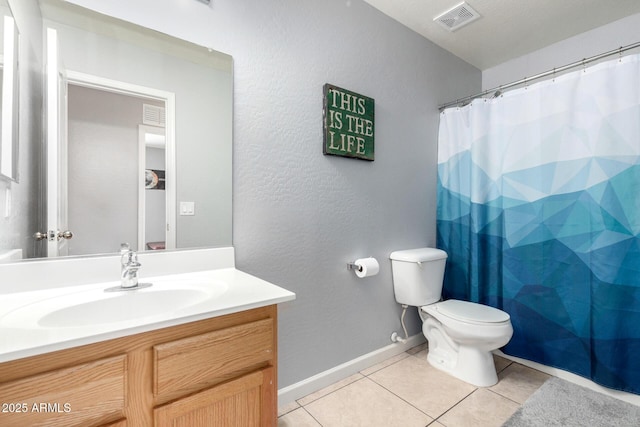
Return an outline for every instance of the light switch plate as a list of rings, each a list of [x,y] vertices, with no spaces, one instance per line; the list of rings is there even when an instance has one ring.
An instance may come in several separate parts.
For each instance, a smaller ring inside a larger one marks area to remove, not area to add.
[[[183,216],[191,216],[195,215],[195,202],[180,202],[180,215]]]

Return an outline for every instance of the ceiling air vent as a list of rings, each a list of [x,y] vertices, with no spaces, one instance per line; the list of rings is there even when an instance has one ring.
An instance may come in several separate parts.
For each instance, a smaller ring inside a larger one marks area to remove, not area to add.
[[[154,126],[165,127],[166,116],[165,113],[165,108],[151,105],[147,104],[143,104],[143,124],[148,125]]]
[[[449,31],[454,31],[472,22],[481,17],[481,15],[469,6],[466,2],[463,2],[433,19],[438,23]]]

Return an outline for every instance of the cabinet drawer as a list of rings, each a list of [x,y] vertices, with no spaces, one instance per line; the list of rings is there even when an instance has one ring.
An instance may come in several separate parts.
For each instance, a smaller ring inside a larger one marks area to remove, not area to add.
[[[14,410],[0,413],[0,425],[21,427],[35,425],[58,426],[95,426],[123,418],[126,395],[126,356],[122,355],[57,370],[14,381],[0,384],[0,400],[4,403],[11,402],[15,405],[20,405],[20,412]]]
[[[188,393],[200,390],[274,362],[274,320],[269,318],[154,346],[154,396],[164,399],[178,397]]]

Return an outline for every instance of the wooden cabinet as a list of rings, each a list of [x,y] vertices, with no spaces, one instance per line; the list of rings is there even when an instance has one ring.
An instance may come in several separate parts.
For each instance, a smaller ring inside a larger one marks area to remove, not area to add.
[[[276,305],[148,332],[0,364],[0,405],[0,426],[98,426],[103,427],[150,426],[275,426],[277,422],[277,386],[276,382],[277,338]]]

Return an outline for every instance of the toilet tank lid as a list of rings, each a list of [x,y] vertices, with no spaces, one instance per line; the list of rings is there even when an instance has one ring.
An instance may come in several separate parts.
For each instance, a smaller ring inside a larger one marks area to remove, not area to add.
[[[447,253],[442,250],[434,248],[416,248],[418,249],[403,250],[395,251],[390,254],[390,259],[395,260],[409,262],[420,262],[433,261],[447,258]]]

